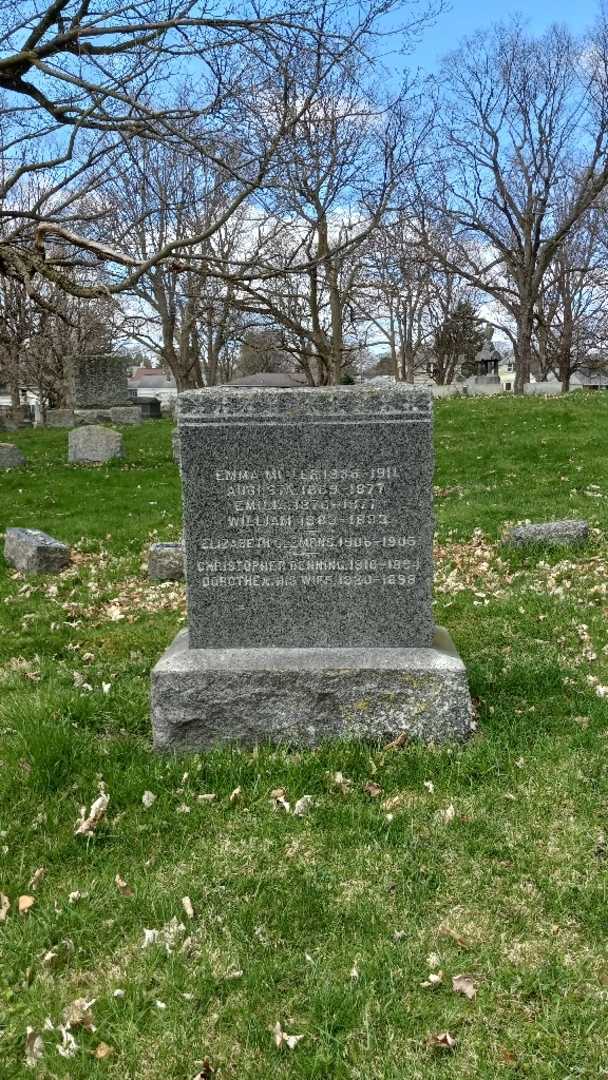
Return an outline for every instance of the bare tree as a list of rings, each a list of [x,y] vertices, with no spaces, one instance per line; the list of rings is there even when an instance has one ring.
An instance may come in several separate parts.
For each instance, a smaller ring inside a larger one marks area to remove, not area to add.
[[[418,208],[419,229],[437,257],[501,304],[515,323],[516,391],[521,393],[530,376],[535,309],[548,270],[570,232],[593,205],[608,183],[608,28],[603,16],[590,37],[578,41],[566,29],[554,26],[540,38],[531,37],[517,21],[466,40],[445,62],[442,78],[443,108],[436,138],[436,164],[424,179],[424,209]],[[446,255],[441,245],[442,225],[447,223],[460,243]],[[564,176],[572,176],[567,199],[563,197]]]

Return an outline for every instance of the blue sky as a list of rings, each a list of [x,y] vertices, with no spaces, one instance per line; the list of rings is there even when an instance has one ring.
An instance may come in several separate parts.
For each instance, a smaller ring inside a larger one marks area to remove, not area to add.
[[[425,32],[420,44],[408,61],[408,66],[420,66],[427,69],[433,69],[444,55],[456,46],[462,37],[476,30],[505,19],[513,13],[522,14],[533,32],[541,32],[553,22],[565,23],[575,32],[583,31],[594,22],[599,10],[599,0],[530,0],[512,4],[505,0],[451,0],[450,10],[439,16],[434,26]]]

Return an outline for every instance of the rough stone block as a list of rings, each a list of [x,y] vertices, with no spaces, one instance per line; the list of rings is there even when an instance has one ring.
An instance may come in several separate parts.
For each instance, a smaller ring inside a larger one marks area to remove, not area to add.
[[[502,541],[505,546],[522,546],[538,544],[565,545],[580,544],[588,540],[589,534],[589,526],[587,521],[574,519],[542,523],[516,526],[507,531]]]
[[[92,464],[103,463],[112,459],[124,457],[123,438],[121,434],[108,428],[93,426],[87,426],[70,431],[69,436],[68,462],[72,464]]]
[[[26,572],[51,573],[59,571],[70,563],[71,554],[68,546],[39,530],[19,528],[7,528],[5,536],[4,556],[8,563],[19,570]]]
[[[27,464],[25,456],[18,447],[10,443],[0,443],[0,470],[8,470],[25,466]]]
[[[162,581],[173,580],[183,580],[185,575],[184,566],[184,555],[183,542],[154,543],[150,546],[148,558],[148,574],[150,579]]]
[[[109,413],[111,422],[117,424],[138,424],[142,423],[142,415],[139,406],[114,406],[110,408]]]
[[[75,415],[73,409],[62,409],[59,408],[47,410],[46,417],[46,427],[70,428],[74,427],[76,423]]]
[[[338,738],[384,740],[404,734],[427,743],[464,739],[472,730],[472,710],[465,669],[446,631],[437,628],[430,648],[189,649],[187,630],[182,631],[152,671],[152,717],[156,750],[198,750],[229,742],[251,745],[266,741],[312,747],[326,740]]]

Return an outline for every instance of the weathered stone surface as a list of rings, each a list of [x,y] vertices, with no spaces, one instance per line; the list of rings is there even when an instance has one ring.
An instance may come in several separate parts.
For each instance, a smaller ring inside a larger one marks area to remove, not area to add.
[[[121,434],[108,428],[93,426],[85,426],[69,432],[68,462],[72,464],[83,464],[102,463],[115,458],[120,458],[124,457],[123,438]]]
[[[125,358],[112,355],[100,355],[79,357],[73,359],[70,372],[71,396],[75,409],[89,409],[98,406],[119,406],[129,404],[128,381]]]
[[[589,524],[584,520],[564,520],[551,522],[516,526],[508,531],[503,538],[503,544],[507,546],[523,546],[535,544],[545,544],[560,545],[579,544],[585,542],[589,536]]]
[[[151,579],[163,581],[168,580],[181,580],[185,577],[184,564],[184,553],[183,542],[154,543],[150,546],[148,557],[148,574]]]
[[[47,410],[45,423],[47,427],[71,428],[75,426],[76,422],[74,411],[71,409],[62,409],[58,408]]]
[[[471,732],[472,710],[465,669],[446,632],[438,629],[430,648],[216,649],[189,649],[187,630],[182,631],[152,671],[152,712],[155,747],[160,750],[194,750],[234,741],[247,745],[268,741],[308,746],[333,738],[361,738],[371,740],[393,738],[404,732],[427,743],[463,739]]]
[[[139,406],[120,406],[118,407],[111,407],[109,411],[111,422],[117,424],[138,424],[142,423],[142,416]]]
[[[38,530],[19,528],[7,528],[5,536],[4,556],[8,563],[19,570],[27,572],[50,573],[56,572],[70,563],[70,548],[64,544],[43,532]]]
[[[432,639],[432,400],[429,391],[396,384],[386,387],[333,387],[310,389],[249,389],[222,387],[180,394],[178,401],[190,639],[193,648],[429,647]]]
[[[179,433],[176,428],[172,433],[172,451],[174,460],[176,464],[180,467],[181,463],[180,456],[180,450]]]
[[[10,443],[0,443],[0,470],[6,470],[23,467],[27,463],[24,455],[18,447]]]

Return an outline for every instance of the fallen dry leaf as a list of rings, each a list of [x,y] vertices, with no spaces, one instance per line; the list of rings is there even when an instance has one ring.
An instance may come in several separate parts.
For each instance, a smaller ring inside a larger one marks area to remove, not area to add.
[[[120,893],[123,897],[129,898],[134,896],[134,891],[121,876],[120,874],[116,874],[115,879],[115,883]]]
[[[100,1042],[96,1048],[94,1052],[94,1057],[98,1060],[103,1060],[108,1058],[113,1052],[113,1048],[105,1042]]]
[[[107,794],[103,793],[92,803],[88,817],[85,816],[87,808],[83,808],[81,812],[81,818],[74,831],[74,836],[82,836],[89,837],[93,835],[97,827],[105,816],[110,800]]]
[[[474,1000],[476,996],[476,988],[473,980],[470,976],[464,975],[457,975],[452,978],[452,987],[454,992],[462,994],[469,1000]]]
[[[434,989],[443,983],[443,973],[441,969],[437,972],[431,972],[426,980],[420,983],[421,987],[426,988]]]
[[[65,1008],[63,1014],[64,1023],[68,1027],[82,1027],[91,1032],[95,1031],[91,1009],[95,1003],[95,999],[88,1001],[83,998],[78,998]]]
[[[294,815],[302,817],[308,813],[313,806],[314,802],[313,797],[309,795],[304,795],[295,803],[293,811]]]
[[[201,1070],[196,1074],[193,1080],[210,1080],[215,1074],[215,1069],[211,1065],[208,1059],[206,1057],[202,1064]]]
[[[354,783],[348,778],[343,775],[340,770],[333,775],[333,784],[340,790],[342,794],[347,794],[351,792]]]
[[[456,1044],[456,1040],[448,1031],[430,1035],[427,1040],[427,1044],[430,1048],[454,1051]]]
[[[231,793],[229,797],[229,802],[233,803],[239,799],[241,795],[242,791],[241,786],[237,786]]]
[[[434,792],[434,786],[433,782],[429,780],[430,781],[424,781],[423,784],[424,788],[430,793],[428,794],[433,794]]]
[[[58,1030],[60,1031],[62,1038],[62,1043],[55,1046],[60,1056],[66,1058],[71,1058],[77,1053],[78,1047],[74,1038],[70,1031],[68,1026],[59,1025]]]
[[[194,919],[194,911],[191,899],[187,896],[183,896],[181,903],[186,915],[190,919]]]
[[[35,897],[28,895],[21,895],[18,900],[18,908],[19,914],[27,914],[32,908],[35,903]]]
[[[468,941],[447,925],[441,925],[438,930],[439,935],[443,937],[449,938],[455,942],[459,947],[466,950],[470,948],[470,945]]]
[[[448,806],[440,811],[440,816],[441,820],[444,824],[448,824],[452,822],[455,816],[455,809],[452,803],[448,805]]]
[[[215,793],[205,793],[197,795],[197,802],[204,803],[211,802],[215,801],[217,797]]]
[[[382,793],[382,789],[376,782],[372,781],[368,781],[364,786],[363,790],[366,794],[372,798],[378,798]]]
[[[32,1028],[28,1026],[26,1029],[25,1050],[25,1062],[27,1067],[31,1068],[35,1068],[44,1055],[44,1043],[42,1037]]]
[[[277,788],[270,792],[271,800],[276,809],[277,808],[283,809],[286,813],[290,813],[290,804],[285,797],[286,796],[286,792],[284,788]]]
[[[46,873],[46,867],[40,867],[35,870],[29,883],[29,887],[35,890],[44,877]]]
[[[143,806],[147,809],[151,807],[156,800],[157,796],[150,791],[146,790],[142,796],[142,802]]]
[[[0,893],[0,923],[3,923],[6,919],[10,910],[11,905],[8,897],[4,893]]]
[[[277,1048],[281,1049],[286,1046],[290,1049],[294,1049],[304,1036],[302,1035],[289,1035],[283,1031],[280,1022],[277,1021],[272,1030]]]
[[[384,746],[384,750],[399,749],[406,745],[409,741],[410,737],[407,732],[401,732],[397,737],[390,742]]]

